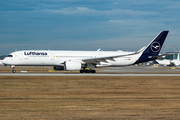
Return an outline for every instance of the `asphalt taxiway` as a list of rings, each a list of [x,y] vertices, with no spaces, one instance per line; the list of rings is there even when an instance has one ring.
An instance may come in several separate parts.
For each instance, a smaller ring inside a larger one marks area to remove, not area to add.
[[[7,72],[0,72],[0,76],[180,76],[180,69],[176,67],[177,68],[169,67],[157,67],[139,66],[130,66],[126,67],[122,67],[106,68],[97,69],[97,73],[79,73],[78,71],[74,72],[66,71],[62,71],[46,72],[50,69],[53,69],[48,67],[47,68],[41,67],[34,67],[24,68],[25,67],[18,68],[17,66],[17,70],[20,72],[14,73],[10,73],[11,69],[12,68],[8,68]],[[1,69],[5,69],[8,67],[2,68],[4,67],[0,67]],[[23,69],[23,73],[22,71]]]

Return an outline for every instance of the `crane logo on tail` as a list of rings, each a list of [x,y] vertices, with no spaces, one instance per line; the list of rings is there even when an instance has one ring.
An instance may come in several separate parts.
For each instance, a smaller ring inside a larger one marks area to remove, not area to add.
[[[160,44],[157,42],[153,42],[151,45],[151,50],[154,52],[159,52],[161,48]]]

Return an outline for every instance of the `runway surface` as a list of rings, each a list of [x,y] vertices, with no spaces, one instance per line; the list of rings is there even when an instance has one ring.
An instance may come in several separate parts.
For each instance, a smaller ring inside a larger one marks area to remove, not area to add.
[[[97,69],[97,73],[79,73],[79,71],[74,72],[68,71],[59,71],[47,72],[48,70],[52,70],[52,68],[50,67],[16,67],[17,72],[15,73],[11,73],[12,69],[13,68],[7,67],[0,67],[0,72],[0,76],[180,76],[180,68],[176,67],[177,68],[172,69],[172,67],[157,67],[139,66],[129,66],[127,67],[123,67],[105,68]]]
[[[170,74],[164,74],[166,73],[160,74],[154,74],[150,73],[152,74],[138,73],[125,73],[127,74],[121,73],[102,73],[88,74],[72,73],[0,73],[0,76],[180,76],[180,74],[172,74],[174,73]]]

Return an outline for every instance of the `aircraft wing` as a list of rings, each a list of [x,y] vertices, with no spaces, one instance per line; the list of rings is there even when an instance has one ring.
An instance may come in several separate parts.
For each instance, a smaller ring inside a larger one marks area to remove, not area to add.
[[[119,55],[111,56],[99,57],[86,59],[82,59],[83,62],[88,63],[92,63],[96,64],[100,62],[108,62],[106,60],[116,61],[114,59],[114,58],[121,57],[129,56],[134,55],[135,55],[141,52],[142,51],[137,51],[139,52],[131,53],[132,54]]]

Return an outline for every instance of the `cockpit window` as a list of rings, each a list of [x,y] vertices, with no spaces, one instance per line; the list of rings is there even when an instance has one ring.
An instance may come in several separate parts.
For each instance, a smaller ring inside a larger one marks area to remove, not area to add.
[[[8,57],[13,57],[13,55],[8,55]]]

